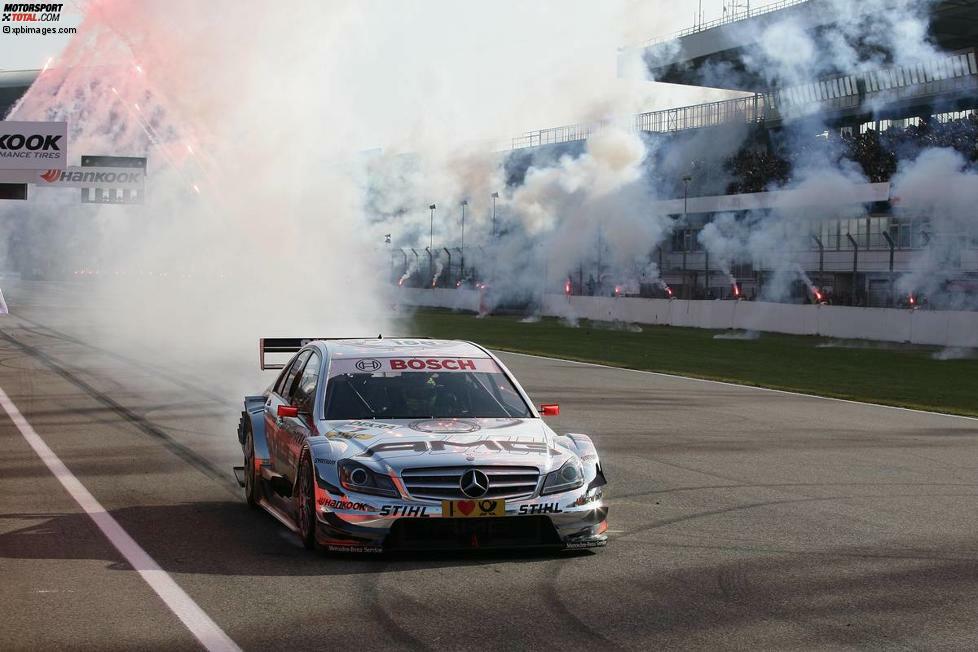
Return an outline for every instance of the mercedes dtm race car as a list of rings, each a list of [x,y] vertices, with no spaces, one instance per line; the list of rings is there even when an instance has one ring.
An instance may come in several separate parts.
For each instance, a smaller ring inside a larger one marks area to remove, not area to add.
[[[381,552],[387,550],[526,547],[589,548],[606,544],[607,510],[601,497],[606,481],[591,438],[582,434],[556,435],[540,417],[559,414],[557,405],[544,405],[538,411],[504,365],[489,351],[466,341],[379,339],[262,339],[260,345],[261,369],[282,369],[279,377],[262,395],[246,397],[238,432],[245,464],[234,469],[250,505],[264,508],[298,535],[306,547],[352,552]],[[271,354],[295,354],[287,364],[270,364]]]

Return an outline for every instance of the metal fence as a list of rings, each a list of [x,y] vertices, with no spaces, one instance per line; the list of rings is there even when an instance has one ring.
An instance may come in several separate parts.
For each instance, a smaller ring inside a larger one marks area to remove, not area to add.
[[[978,66],[974,50],[949,55],[908,67],[894,67],[850,75],[843,75],[779,89],[770,93],[644,113],[634,116],[634,128],[640,132],[669,133],[715,126],[741,124],[751,125],[774,122],[820,111],[839,111],[858,108],[869,99],[888,101],[910,99],[978,89]],[[606,123],[592,122],[533,131],[512,139],[511,148],[516,149],[585,140]]]
[[[734,13],[712,21],[698,24],[676,32],[651,39],[645,43],[646,48],[652,46],[732,23],[770,13],[806,3],[811,0],[782,0],[760,6],[741,13]]]

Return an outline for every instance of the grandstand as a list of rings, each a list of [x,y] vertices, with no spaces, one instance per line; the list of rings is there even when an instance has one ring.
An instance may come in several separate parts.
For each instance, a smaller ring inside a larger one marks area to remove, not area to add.
[[[823,0],[785,0],[642,44],[638,49],[653,78],[667,82],[750,92],[750,96],[636,115],[634,127],[662,149],[662,142],[681,145],[667,150],[687,152],[680,164],[660,159],[649,162],[649,172],[662,200],[649,211],[669,213],[676,220],[672,238],[652,254],[673,292],[684,298],[722,298],[756,295],[772,271],[760,260],[734,266],[736,284],[711,261],[697,235],[721,211],[755,215],[784,200],[789,190],[775,190],[789,179],[795,163],[816,153],[834,160],[847,159],[856,163],[868,181],[853,199],[865,205],[865,217],[853,219],[840,207],[840,218],[809,221],[805,249],[791,254],[825,297],[838,304],[878,306],[901,305],[911,299],[895,292],[897,278],[909,270],[915,254],[943,238],[965,238],[969,244],[941,269],[942,300],[934,297],[931,305],[960,305],[962,296],[973,305],[978,289],[978,233],[936,233],[928,216],[902,211],[889,186],[899,158],[910,158],[924,147],[954,147],[967,161],[978,162],[978,63],[978,0],[941,0],[931,10],[930,37],[945,53],[912,66],[898,66],[884,55],[880,66],[856,71],[825,68],[809,83],[793,85],[777,77],[762,79],[740,63],[754,52],[761,29],[786,19],[798,21],[818,42],[832,31],[836,17]],[[600,125],[583,124],[534,131],[513,139],[509,167],[509,183],[518,183],[531,161],[582,151],[586,140]],[[734,130],[739,147],[719,157],[697,146],[697,141],[722,142]],[[797,301],[815,301],[810,287],[800,281],[792,294]],[[607,287],[574,281],[574,293],[607,292]],[[662,295],[655,286],[642,289],[649,296]]]

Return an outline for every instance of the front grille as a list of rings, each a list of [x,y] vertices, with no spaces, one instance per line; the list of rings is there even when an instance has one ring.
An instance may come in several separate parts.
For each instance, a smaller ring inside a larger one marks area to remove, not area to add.
[[[468,519],[424,518],[401,518],[394,523],[385,542],[385,548],[392,551],[405,550],[446,550],[484,548],[543,547],[561,546],[561,539],[548,516],[514,516],[508,517]]]
[[[507,466],[454,466],[448,467],[414,468],[402,470],[401,476],[407,490],[412,497],[421,499],[444,500],[442,499],[463,500],[469,498],[461,492],[460,479],[465,471],[475,468],[485,473],[489,480],[489,488],[485,498],[513,499],[531,496],[536,490],[539,479],[539,470],[535,467]]]

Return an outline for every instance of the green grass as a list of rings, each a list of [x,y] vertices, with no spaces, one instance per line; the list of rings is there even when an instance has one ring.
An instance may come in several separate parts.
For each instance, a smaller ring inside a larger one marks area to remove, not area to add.
[[[938,360],[932,357],[937,348],[764,333],[755,340],[715,339],[719,331],[661,326],[642,326],[640,332],[602,323],[582,322],[576,329],[551,318],[534,323],[521,323],[518,317],[495,317],[476,319],[473,315],[439,310],[426,310],[416,313],[406,331],[421,336],[472,340],[493,349],[542,355],[813,394],[890,405],[974,416],[978,416],[978,359]]]

